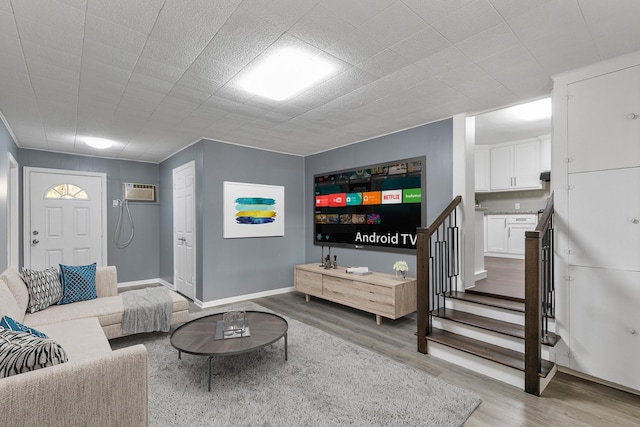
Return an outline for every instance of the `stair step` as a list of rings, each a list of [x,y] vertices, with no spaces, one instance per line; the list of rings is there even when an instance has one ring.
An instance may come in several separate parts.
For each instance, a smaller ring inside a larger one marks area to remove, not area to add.
[[[474,303],[497,308],[508,310],[521,313],[525,312],[524,302],[514,301],[487,295],[476,294],[465,292],[452,291],[445,293],[445,297]]]
[[[439,329],[433,328],[432,333],[425,338],[430,341],[459,350],[514,369],[524,372],[524,354],[519,352],[463,336]],[[553,368],[555,363],[543,359],[540,377],[546,378]]]
[[[449,320],[478,328],[495,332],[517,338],[524,339],[525,334],[523,325],[516,324],[457,310],[445,308],[441,308],[431,312],[432,315]],[[542,344],[550,346],[555,346],[560,339],[560,337],[554,333],[548,332],[546,336],[541,340]]]
[[[525,302],[524,298],[512,297],[513,296],[500,295],[487,292],[477,291],[473,289],[468,289],[464,291],[470,294],[486,296],[500,299],[505,300],[519,302],[523,303]]]

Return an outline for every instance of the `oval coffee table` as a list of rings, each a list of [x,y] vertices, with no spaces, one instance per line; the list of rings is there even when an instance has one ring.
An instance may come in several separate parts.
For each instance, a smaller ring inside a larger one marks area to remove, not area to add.
[[[195,319],[181,325],[171,334],[170,341],[171,345],[178,350],[179,360],[182,352],[190,354],[209,357],[208,366],[208,390],[211,391],[211,369],[212,359],[217,356],[230,356],[254,351],[272,344],[284,337],[285,362],[288,358],[287,341],[288,322],[283,318],[275,314],[255,311],[246,311],[251,336],[232,338],[215,339],[217,323],[223,320],[223,312]]]

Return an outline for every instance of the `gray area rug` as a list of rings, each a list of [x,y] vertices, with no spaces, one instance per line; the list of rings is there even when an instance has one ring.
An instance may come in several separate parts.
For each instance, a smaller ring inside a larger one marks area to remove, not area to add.
[[[176,349],[170,346],[168,334],[156,333],[125,337],[111,342],[114,349],[140,343],[147,347],[149,362],[149,426],[372,426],[461,426],[480,403],[479,396],[448,384],[424,373],[292,319],[286,318],[289,324],[288,341],[288,361],[284,361],[284,341],[280,340],[273,345],[249,354],[214,359],[211,393],[207,391],[207,358],[186,354],[179,361]],[[253,303],[242,303],[192,314],[192,318],[233,309],[271,311]]]

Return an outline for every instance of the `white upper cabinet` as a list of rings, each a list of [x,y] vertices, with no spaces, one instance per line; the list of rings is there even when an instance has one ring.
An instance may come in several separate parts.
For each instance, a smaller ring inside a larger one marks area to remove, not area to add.
[[[476,146],[475,153],[475,192],[486,192],[490,190],[490,154],[488,146]]]
[[[531,189],[537,189],[541,188],[540,175],[541,170],[539,158],[540,156],[540,141],[528,142],[505,145],[501,145],[490,150],[491,174],[490,172],[491,182],[490,187],[492,191],[497,191]]]
[[[640,166],[640,66],[635,66],[573,83],[568,85],[568,160],[568,173]]]

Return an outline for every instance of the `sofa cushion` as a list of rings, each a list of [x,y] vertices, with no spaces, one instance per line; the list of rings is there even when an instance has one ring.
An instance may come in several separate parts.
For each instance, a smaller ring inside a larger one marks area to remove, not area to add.
[[[15,319],[22,322],[22,321],[27,310],[29,299],[29,294],[28,289],[21,275],[12,267],[10,267],[4,271],[0,277],[6,284],[13,295],[19,307],[22,317],[16,316]]]
[[[37,330],[24,325],[18,322],[9,316],[5,315],[0,319],[0,326],[5,329],[13,331],[26,332],[30,333],[35,336],[41,338],[48,338],[48,336]]]
[[[63,347],[70,363],[97,358],[110,354],[112,350],[97,318],[93,317],[89,318],[79,319],[43,325],[39,328]]]
[[[42,310],[58,302],[62,297],[62,287],[58,270],[54,267],[49,268],[41,271],[23,268],[22,274],[29,291],[29,301],[28,310],[32,313]]]
[[[6,377],[34,370],[67,362],[67,356],[64,350],[57,342],[49,338],[44,339],[35,336],[27,332],[18,332],[7,330],[0,330],[0,377]]]
[[[21,322],[24,317],[25,310],[21,310],[14,296],[3,279],[0,278],[0,315],[6,315],[11,317],[15,319],[20,319]]]
[[[122,322],[123,306],[122,299],[120,296],[100,298],[64,305],[55,305],[51,306],[45,310],[34,313],[26,313],[23,324],[40,329],[41,325],[90,317],[97,317],[102,326],[114,324],[118,324]]]
[[[95,281],[96,273],[96,263],[83,266],[69,266],[60,264],[60,276],[63,289],[63,296],[57,304],[66,304],[81,301],[89,300],[97,298]]]

